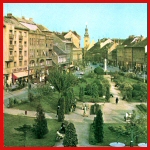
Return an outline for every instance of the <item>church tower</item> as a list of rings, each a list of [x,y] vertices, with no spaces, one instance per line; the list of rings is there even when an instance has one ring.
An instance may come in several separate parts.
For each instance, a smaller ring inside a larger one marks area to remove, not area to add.
[[[90,44],[90,37],[89,37],[87,25],[86,25],[84,37],[84,49],[86,52]]]

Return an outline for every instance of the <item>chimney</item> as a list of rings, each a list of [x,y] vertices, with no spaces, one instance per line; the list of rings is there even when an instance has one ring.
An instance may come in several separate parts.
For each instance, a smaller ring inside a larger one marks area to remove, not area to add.
[[[33,18],[29,18],[30,21],[33,21]]]
[[[10,17],[12,17],[12,13],[8,13],[7,16],[8,17],[12,18]]]

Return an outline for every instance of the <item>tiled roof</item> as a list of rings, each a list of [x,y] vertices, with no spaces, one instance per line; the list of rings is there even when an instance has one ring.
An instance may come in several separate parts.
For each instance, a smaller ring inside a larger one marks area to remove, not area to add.
[[[40,24],[37,24],[38,28],[42,31],[49,31],[46,27]]]
[[[53,49],[55,53],[56,51],[57,55],[68,55],[64,52],[62,51],[64,50],[62,50],[55,45],[54,44]]]
[[[11,17],[6,17],[5,15],[4,20],[4,24],[8,24],[6,23],[12,24],[16,27],[15,28],[26,30],[30,30],[24,26],[25,25],[20,24],[17,20],[12,17],[10,18]]]
[[[133,45],[135,43],[131,43],[134,39],[136,37],[132,37],[125,39],[125,41],[121,44],[124,45]]]
[[[141,41],[134,44],[133,47],[145,47],[147,44],[147,38],[145,38],[145,39]]]
[[[26,27],[31,30],[37,30],[38,28],[35,24],[31,24],[22,22],[19,22]]]
[[[70,29],[69,33],[70,31],[79,39],[80,39],[80,35],[76,33],[78,32],[74,31],[71,31]],[[62,32],[62,35],[64,36],[69,32]]]
[[[26,19],[23,17],[24,18],[14,17],[20,22],[22,22],[30,24],[35,24],[32,19]]]
[[[72,33],[74,33],[80,40],[80,35],[78,35],[76,31],[72,31]]]

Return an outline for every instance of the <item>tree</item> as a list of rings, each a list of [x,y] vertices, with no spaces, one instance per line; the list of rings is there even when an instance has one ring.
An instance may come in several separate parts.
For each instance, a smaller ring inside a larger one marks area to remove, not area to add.
[[[109,102],[110,96],[110,88],[108,86],[106,89],[106,98],[107,102]]]
[[[92,97],[93,98],[97,98],[99,96],[98,91],[98,87],[94,82],[92,85],[92,95],[91,93]]]
[[[104,70],[100,67],[98,67],[94,69],[94,73],[97,74],[97,79],[99,75],[104,75]]]
[[[103,96],[103,86],[101,82],[100,83],[99,79],[98,79],[94,81],[94,84],[95,82],[98,87],[98,91],[99,97]]]
[[[103,134],[104,130],[103,132],[103,122],[102,111],[99,109],[96,115],[96,117],[94,123],[95,121],[94,128],[94,134],[95,138],[97,141],[98,142],[103,142],[104,135]]]
[[[127,123],[126,126],[127,131],[131,134],[131,139],[134,143],[135,141],[135,137],[136,139],[137,140],[139,138],[143,139],[143,142],[147,143],[147,132],[148,134],[147,129],[147,113],[138,113],[138,118],[136,118],[136,113],[133,109],[133,117],[131,117],[131,119],[130,123]],[[139,143],[138,142],[138,141],[135,142]]]
[[[31,128],[31,126],[29,125],[23,124],[25,125],[18,127],[20,128],[13,128],[16,130],[20,132],[23,132],[23,136],[24,144],[24,148],[26,145],[26,138],[27,130],[28,132]]]
[[[65,107],[64,105],[65,109],[65,113],[67,113],[68,114],[72,106],[75,102],[75,100],[74,102],[75,98],[73,88],[69,88],[68,90],[64,92],[65,104],[64,102]]]
[[[84,93],[84,88],[82,87],[80,87],[79,96],[80,101],[83,101]]]
[[[62,71],[57,68],[53,69],[49,74],[49,78],[48,79],[49,81],[60,94],[63,95],[65,91],[67,91],[72,85],[76,84],[76,82],[77,78],[72,74],[68,73],[66,73]]]
[[[58,120],[59,122],[63,122],[64,120],[64,97],[62,97],[59,99],[60,105],[60,109],[58,111]]]
[[[46,120],[44,111],[41,105],[40,103],[37,107],[37,108],[36,112],[37,110],[35,122],[33,125],[33,131],[36,137],[39,139],[43,138],[44,135],[48,133],[47,120]]]
[[[77,133],[76,135],[76,130],[73,123],[68,123],[70,124],[66,127],[66,131],[65,136],[63,142],[64,147],[76,147],[77,143],[78,145]]]

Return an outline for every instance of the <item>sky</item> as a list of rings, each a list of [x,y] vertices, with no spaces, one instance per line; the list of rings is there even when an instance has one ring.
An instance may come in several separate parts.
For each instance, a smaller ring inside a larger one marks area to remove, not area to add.
[[[24,16],[26,18],[32,18],[35,23],[44,25],[46,27],[51,31],[62,32],[66,32],[70,30],[75,31],[81,36],[81,48],[84,44],[84,36],[86,23],[89,31],[90,43],[93,39],[96,43],[99,39],[106,38],[117,38],[124,39],[129,37],[129,35],[141,36],[147,37],[147,3],[110,3],[89,3],[91,4],[85,3],[67,4],[59,3],[55,4],[55,3],[16,3],[4,3],[4,14],[6,17],[7,13],[13,13],[13,16],[20,17]]]

